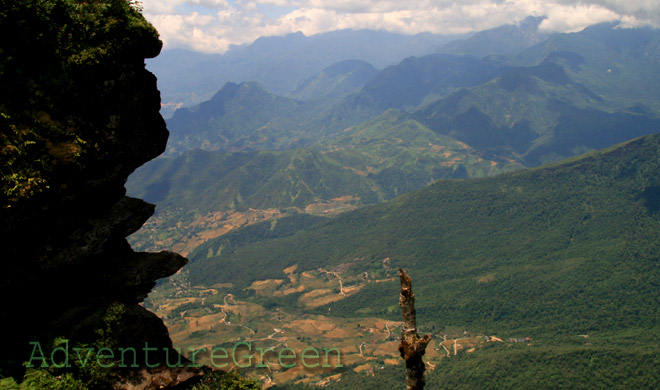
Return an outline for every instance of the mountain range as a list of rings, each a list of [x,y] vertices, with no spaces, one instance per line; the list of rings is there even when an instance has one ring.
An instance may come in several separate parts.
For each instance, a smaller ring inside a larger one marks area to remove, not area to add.
[[[386,324],[398,318],[396,268],[404,267],[414,279],[420,321],[437,338],[471,332],[534,341],[528,348],[511,344],[485,346],[473,355],[448,359],[446,375],[441,369],[428,374],[434,383],[493,383],[493,388],[548,387],[548,375],[567,374],[558,381],[565,387],[589,388],[590,384],[624,383],[623,387],[653,387],[658,384],[658,339],[657,295],[660,192],[657,172],[660,150],[660,107],[656,75],[660,73],[660,31],[647,28],[627,29],[608,22],[569,34],[546,34],[538,29],[544,18],[529,18],[516,25],[497,28],[434,47],[433,52],[384,66],[358,57],[336,62],[304,75],[283,94],[261,82],[238,80],[225,84],[210,100],[177,110],[167,122],[171,133],[167,155],[140,168],[127,182],[128,192],[159,205],[154,223],[132,237],[133,246],[153,249],[184,248],[192,262],[185,269],[183,285],[219,289],[225,298],[214,298],[225,307],[229,296],[274,314],[325,316],[350,322],[378,318]],[[156,309],[173,298],[179,282],[163,288]],[[247,321],[264,322],[244,313],[230,319],[252,330]],[[397,368],[387,368],[375,378],[386,384]],[[507,359],[529,368],[530,374],[518,373]],[[359,387],[360,378],[346,374],[346,382]],[[185,341],[217,335],[200,331]],[[327,287],[335,277],[340,281],[337,292]],[[461,373],[460,363],[472,368],[469,374]],[[595,383],[579,379],[593,375]]]
[[[285,296],[286,283],[274,291],[271,306],[313,314],[355,318],[376,316],[394,321],[398,318],[398,285],[393,277],[397,267],[404,267],[414,279],[418,324],[425,329],[468,329],[470,333],[493,334],[509,337],[527,336],[534,342],[524,350],[494,346],[461,361],[472,371],[465,373],[452,358],[447,362],[467,384],[489,382],[493,388],[507,388],[507,383],[532,384],[546,388],[549,373],[562,372],[561,382],[576,388],[590,388],[596,383],[614,382],[613,388],[658,384],[658,347],[658,257],[660,253],[660,184],[657,173],[660,159],[660,136],[647,136],[604,150],[539,168],[482,179],[440,181],[428,187],[376,206],[362,208],[313,225],[301,225],[297,232],[288,231],[270,236],[257,232],[272,232],[272,223],[253,226],[248,243],[239,239],[249,232],[239,230],[205,244],[190,255],[189,279],[192,284],[211,286],[232,283],[231,292],[239,299],[251,299],[246,287],[257,285],[257,281],[287,279],[284,270],[293,269],[303,275],[329,269],[343,279],[343,288],[359,292],[314,309],[304,308],[306,290]],[[509,367],[507,359],[521,360],[520,365],[528,368],[527,374]],[[449,381],[441,366],[428,376]],[[597,360],[587,368],[584,362],[590,355]],[[588,381],[579,380],[584,374],[594,376]],[[507,371],[506,375],[491,377],[497,371]],[[627,367],[613,372],[616,365]]]
[[[171,131],[170,151],[202,147],[208,150],[282,150],[313,145],[359,123],[373,119],[389,108],[406,110],[437,133],[452,134],[471,145],[478,139],[494,147],[493,141],[533,165],[569,156],[584,150],[603,147],[643,134],[645,128],[655,125],[658,104],[657,88],[643,88],[660,69],[652,51],[659,35],[655,30],[626,30],[608,24],[595,26],[578,33],[553,35],[546,40],[512,55],[479,58],[449,54],[436,54],[408,58],[379,72],[362,61],[348,61],[333,65],[301,83],[297,98],[278,96],[253,83],[228,84],[209,101],[193,107],[180,110],[167,122]],[[606,130],[610,135],[601,144],[588,144],[577,138],[567,142],[560,154],[544,146],[556,131],[570,133],[573,138],[582,131],[569,128],[577,119],[581,129],[600,128],[605,123],[613,123],[626,134],[617,135],[614,129]],[[460,118],[466,114],[473,123],[467,124]]]
[[[438,52],[479,57],[491,54],[514,54],[544,40],[549,35],[538,31],[544,17],[529,17],[516,24],[507,25],[473,34],[443,35],[424,33],[411,36],[383,31],[365,30],[343,30],[309,36],[297,33],[279,37],[263,37],[248,45],[232,45],[225,54],[205,54],[179,49],[167,50],[155,59],[148,61],[148,68],[158,76],[160,89],[163,97],[163,115],[167,118],[179,107],[197,104],[207,100],[227,82],[256,81],[275,94],[301,98],[297,93],[307,79],[336,63],[349,60],[362,60],[380,69],[399,63],[401,59],[412,56],[421,56]]]
[[[148,62],[148,68],[157,75],[165,106],[162,114],[168,118],[179,105],[190,106],[208,99],[227,82],[257,81],[275,94],[286,95],[296,90],[304,80],[337,62],[348,60],[362,60],[381,68],[393,64],[408,56],[428,54],[435,47],[461,37],[454,35],[437,35],[426,33],[413,36],[373,30],[341,30],[307,37],[300,32],[281,37],[263,37],[248,45],[233,46],[224,54],[205,54],[179,49],[165,51],[158,57]]]
[[[497,55],[507,55],[516,54],[532,46],[548,39],[552,35],[539,29],[542,22],[548,18],[544,16],[530,16],[514,24],[501,26],[491,29],[479,32],[468,38],[455,40],[448,43],[439,48],[440,52],[478,57]]]
[[[366,272],[382,272],[382,259],[390,258],[390,268],[405,267],[417,280],[418,312],[430,321],[500,330],[513,328],[539,332],[585,332],[637,325],[657,326],[659,320],[655,308],[658,251],[660,247],[659,190],[660,136],[654,135],[636,139],[600,152],[594,152],[563,162],[483,179],[441,180],[426,188],[398,197],[392,201],[346,213],[284,239],[265,240],[236,248],[235,253],[224,253],[220,256],[200,259],[201,252],[191,254],[190,278],[192,282],[206,285],[232,281],[238,291],[256,280],[281,278],[283,269],[297,264],[299,272],[350,264],[342,274],[356,277]],[[368,298],[397,288],[393,285],[369,284],[358,294],[330,307],[335,311],[353,313],[365,310],[386,315],[391,301],[372,302]],[[639,294],[619,295],[626,288],[638,290]],[[520,321],[528,311],[535,313],[533,317]]]
[[[362,60],[341,61],[302,81],[292,97],[275,95],[256,82],[227,83],[210,101],[178,110],[167,122],[171,132],[166,159],[156,160],[136,172],[126,185],[130,193],[158,203],[159,224],[164,228],[214,212],[276,209],[319,210],[318,205],[339,210],[377,202],[426,186],[437,179],[486,176],[556,161],[657,131],[660,124],[658,102],[651,91],[636,95],[628,86],[649,78],[652,71],[660,71],[652,49],[659,32],[646,29],[628,30],[604,23],[573,34],[555,34],[534,45],[532,37],[513,54],[470,56],[440,53],[407,58],[380,71]],[[515,28],[507,26],[477,34],[464,43],[471,48],[481,38],[486,42],[508,31],[514,41],[537,26],[542,19],[528,19]],[[597,67],[616,68],[618,63],[640,70],[640,77],[630,70],[606,79],[601,79]],[[168,248],[154,244],[155,231],[144,236],[136,235],[132,244],[147,248]],[[213,153],[195,152],[196,147]]]

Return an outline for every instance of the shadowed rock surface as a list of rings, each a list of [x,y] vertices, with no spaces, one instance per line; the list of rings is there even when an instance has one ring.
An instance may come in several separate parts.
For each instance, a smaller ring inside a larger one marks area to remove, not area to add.
[[[159,318],[139,305],[159,279],[174,273],[188,261],[174,252],[135,253],[124,238],[138,229],[154,213],[154,205],[125,196],[124,183],[131,172],[164,151],[169,134],[159,113],[160,99],[155,76],[144,69],[144,59],[158,55],[162,46],[157,33],[126,0],[84,2],[52,0],[44,2],[10,1],[0,17],[0,47],[3,57],[0,61],[0,105],[2,188],[0,213],[2,254],[0,265],[0,292],[4,299],[0,309],[5,339],[0,352],[1,374],[20,378],[33,349],[31,342],[40,342],[47,356],[55,338],[68,338],[71,348],[80,343],[95,345],[101,339],[111,347],[135,348],[139,353],[146,344],[159,350],[150,355],[150,363],[164,365],[164,351],[169,350],[171,361],[176,361],[167,329]],[[134,388],[149,388],[173,385],[191,377],[197,371],[189,369],[165,370],[161,368],[134,374]],[[107,314],[114,308],[120,309],[110,325]],[[144,364],[144,354],[137,353],[138,365]]]

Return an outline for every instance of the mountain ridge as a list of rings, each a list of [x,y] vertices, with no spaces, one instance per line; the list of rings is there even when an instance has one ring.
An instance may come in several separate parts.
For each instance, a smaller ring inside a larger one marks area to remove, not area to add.
[[[303,101],[317,99],[342,97],[352,92],[361,88],[375,77],[378,71],[375,67],[367,62],[359,60],[346,60],[334,64],[324,69],[319,73],[304,80],[297,85],[295,90],[289,96]]]
[[[258,82],[274,93],[285,96],[295,89],[296,84],[338,61],[353,59],[363,60],[373,64],[377,67],[383,67],[395,63],[406,56],[427,54],[433,46],[447,42],[450,38],[445,36],[429,34],[407,35],[371,30],[340,30],[307,37],[300,33],[291,34],[284,37],[265,37],[256,40],[253,44],[234,46],[225,54],[202,54],[179,49],[172,51],[166,50],[157,58],[148,62],[148,68],[159,77],[164,103],[163,115],[167,118],[172,114],[175,107],[194,105],[208,99],[227,82],[240,83],[250,81]]]
[[[660,135],[637,138],[601,152],[593,152],[565,162],[489,178],[438,182],[427,188],[404,195],[388,202],[347,213],[291,237],[249,245],[217,259],[212,257],[189,267],[193,283],[220,283],[226,277],[211,276],[211,267],[220,260],[227,275],[237,287],[259,279],[279,278],[281,269],[295,265],[305,270],[351,263],[352,267],[344,276],[374,271],[373,267],[386,257],[393,258],[391,267],[404,266],[416,278],[420,300],[418,312],[433,321],[442,319],[445,324],[463,324],[491,329],[524,328],[538,332],[565,332],[573,325],[586,332],[597,327],[625,326],[629,321],[629,306],[647,314],[634,315],[639,324],[657,324],[660,319],[650,311],[649,292],[636,295],[644,302],[603,306],[575,317],[577,308],[583,311],[586,297],[568,298],[573,291],[582,290],[595,302],[621,301],[629,298],[615,298],[615,292],[604,289],[603,285],[590,286],[591,278],[579,279],[576,274],[563,281],[569,275],[554,266],[563,264],[571,269],[594,272],[593,277],[604,277],[601,266],[610,266],[610,282],[620,290],[631,276],[625,272],[649,272],[660,248],[649,244],[658,232],[643,225],[656,226],[660,223],[655,212],[658,180],[654,172],[660,160]],[[385,293],[381,285],[367,285],[363,292],[329,306],[333,313],[351,313],[371,306],[373,314],[387,315],[388,303],[375,308],[368,297]],[[533,305],[539,315],[519,324],[523,312],[506,302],[515,296],[520,300],[527,294],[541,300]],[[558,283],[566,290],[559,294],[567,300],[561,302],[553,301],[551,290],[535,290],[533,282]],[[500,314],[494,316],[481,312],[478,301],[498,297],[491,305]],[[478,294],[467,301],[461,310],[450,301],[469,291]],[[492,274],[496,277],[494,284],[474,285],[474,279]],[[543,323],[553,310],[559,310],[563,322]],[[529,273],[530,282],[515,287],[518,276]],[[253,265],[250,274],[234,266],[246,262]],[[445,280],[433,282],[439,275],[437,260],[441,263]],[[625,262],[616,265],[616,256],[624,256]],[[489,286],[499,286],[495,297]],[[653,289],[646,281],[639,288]],[[438,283],[444,287],[435,293]],[[263,255],[254,258],[255,251]]]
[[[478,32],[472,36],[466,39],[453,41],[446,44],[439,49],[440,52],[461,55],[469,55],[477,57],[482,57],[496,55],[509,55],[517,53],[549,38],[551,34],[539,31],[539,27],[542,22],[547,19],[547,16],[529,16],[515,24],[510,24]]]
[[[487,83],[474,87],[461,90],[447,97],[428,104],[414,113],[415,117],[434,131],[451,136],[478,148],[510,150],[529,166],[568,157],[579,151],[602,148],[638,136],[651,133],[660,126],[657,114],[644,115],[626,110],[618,110],[606,100],[579,83],[573,81],[564,68],[549,60],[533,67],[513,68]],[[601,133],[601,137],[595,137],[593,133]]]
[[[292,126],[275,133],[276,114],[266,127],[243,128],[264,138],[230,144],[241,151],[231,155],[194,151],[162,164],[158,181],[143,177],[136,182],[164,198],[161,204],[190,219],[164,224],[166,209],[149,225],[167,228],[151,232],[160,246],[182,231],[193,263],[160,291],[152,306],[174,323],[180,343],[213,342],[277,329],[288,332],[279,338],[298,346],[327,342],[338,336],[356,363],[342,372],[338,388],[364,388],[357,372],[371,366],[379,380],[393,379],[395,369],[377,369],[394,363],[383,356],[396,356],[397,267],[404,267],[415,282],[419,325],[437,340],[427,356],[439,369],[428,373],[429,383],[454,383],[477,388],[485,382],[497,388],[548,386],[550,375],[569,388],[592,388],[594,383],[626,383],[638,388],[658,381],[657,360],[646,361],[658,351],[657,264],[660,253],[660,135],[628,139],[660,130],[655,91],[635,92],[657,69],[653,61],[654,30],[624,31],[603,24],[578,33],[553,35],[540,44],[528,41],[508,55],[494,53],[478,58],[442,54],[407,58],[387,68],[349,95],[318,100],[319,106],[301,104],[296,116],[301,132]],[[231,211],[190,212],[209,200],[222,201]],[[221,177],[226,188],[204,194],[199,182],[217,182]],[[314,91],[318,96],[351,70],[344,67],[325,86]],[[272,380],[293,379],[299,372],[274,370]],[[276,139],[281,151],[244,151],[269,146],[267,139]],[[220,162],[212,174],[207,172],[211,155]],[[176,209],[178,192],[189,203]],[[221,320],[220,326],[204,327],[208,319]],[[487,34],[475,35],[473,41],[488,42]],[[161,305],[168,294],[177,306]],[[367,195],[350,190],[356,182]],[[180,183],[168,187],[168,174]],[[478,81],[471,70],[485,70]],[[347,189],[344,197],[328,190]],[[509,172],[524,165],[534,168]]]

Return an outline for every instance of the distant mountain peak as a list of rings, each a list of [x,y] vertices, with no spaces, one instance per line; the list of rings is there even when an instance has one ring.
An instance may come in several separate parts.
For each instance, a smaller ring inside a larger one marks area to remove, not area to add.
[[[517,25],[522,30],[538,30],[539,26],[545,20],[549,18],[545,15],[539,16],[531,16],[531,15],[519,21]]]
[[[234,99],[239,93],[246,94],[254,94],[269,95],[270,93],[263,88],[259,83],[252,81],[248,82],[244,82],[240,83],[228,82],[224,85],[222,89],[216,93],[210,101],[211,102],[226,101]]]
[[[442,48],[441,52],[463,55],[470,55],[481,58],[490,55],[504,55],[517,53],[547,39],[550,35],[539,31],[539,26],[548,16],[529,16],[515,24],[508,24],[479,32],[468,39],[454,41],[449,43]]]

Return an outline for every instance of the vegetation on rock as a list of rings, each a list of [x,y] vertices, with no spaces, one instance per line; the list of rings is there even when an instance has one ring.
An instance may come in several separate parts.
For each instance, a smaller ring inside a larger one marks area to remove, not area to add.
[[[124,181],[133,170],[164,151],[168,133],[159,111],[160,102],[155,77],[145,69],[144,59],[158,55],[162,45],[154,28],[139,14],[139,2],[126,0],[5,0],[0,15],[0,209],[3,260],[0,264],[0,295],[11,298],[0,309],[6,340],[0,353],[0,377],[25,378],[22,388],[111,388],[121,377],[111,356],[106,367],[89,365],[61,364],[24,370],[38,345],[44,353],[71,348],[142,348],[148,343],[164,352],[175,353],[163,322],[139,305],[160,278],[171,275],[187,262],[182,256],[169,252],[151,254],[134,252],[124,238],[139,228],[153,212],[153,205],[125,196]],[[164,381],[164,386],[183,381],[196,373],[192,370]],[[12,386],[10,379],[3,379],[2,385]],[[163,365],[163,355],[153,358]],[[146,378],[157,373],[145,371]]]
[[[127,0],[81,1],[72,0],[26,1],[11,0],[4,3],[0,16],[0,82],[3,87],[0,93],[0,182],[2,188],[0,204],[4,209],[44,191],[58,192],[66,177],[88,171],[93,166],[109,162],[112,139],[106,136],[121,126],[119,116],[108,117],[115,91],[123,87],[135,70],[145,57],[155,56],[161,50],[157,32]],[[122,103],[129,106],[135,102],[130,99]],[[100,115],[106,122],[99,123]]]

